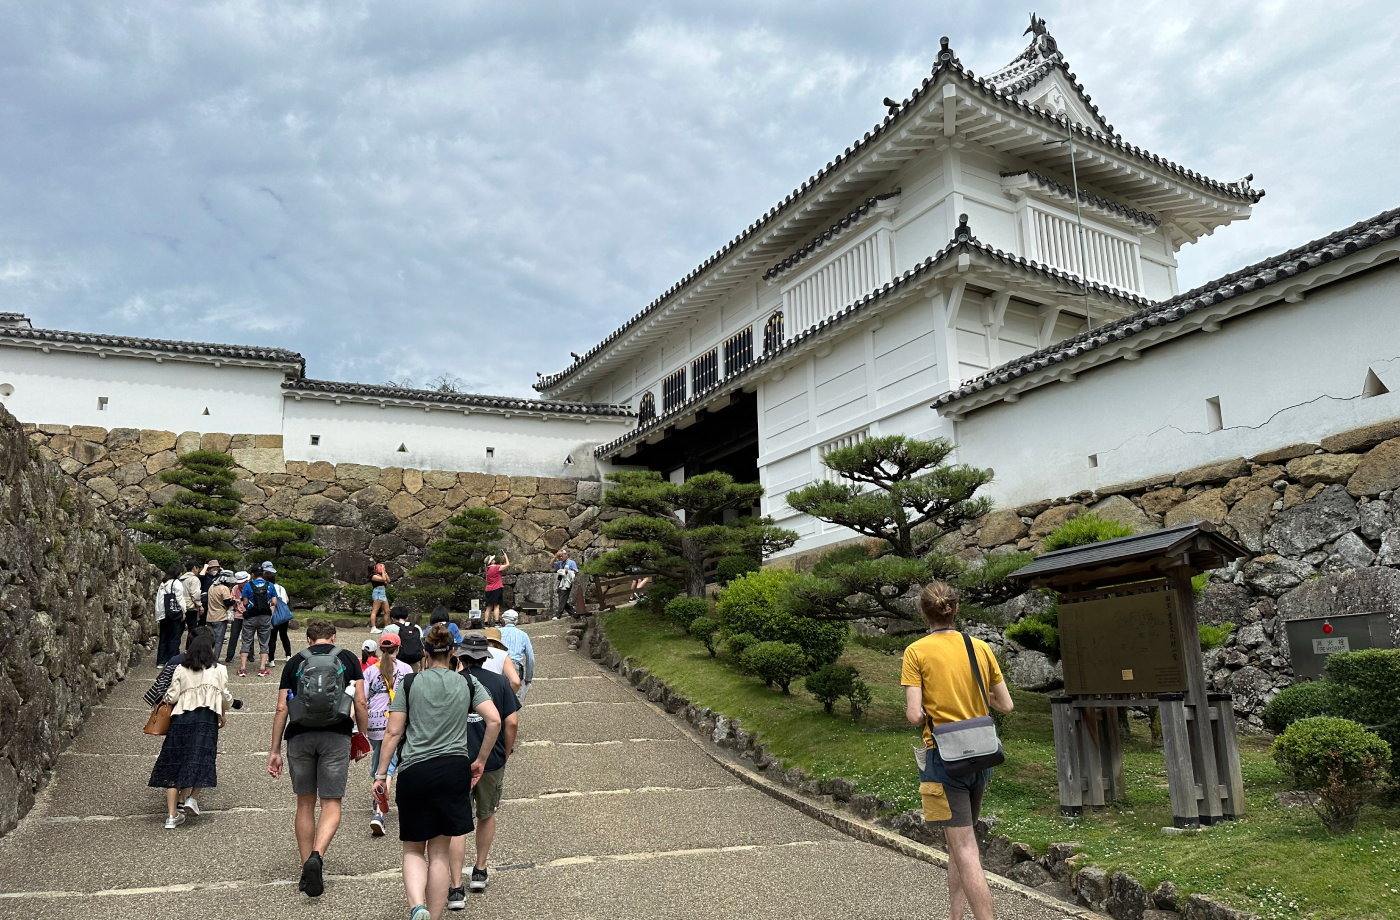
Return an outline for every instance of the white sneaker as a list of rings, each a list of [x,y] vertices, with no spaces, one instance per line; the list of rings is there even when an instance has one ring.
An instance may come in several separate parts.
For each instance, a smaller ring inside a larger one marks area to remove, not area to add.
[[[201,812],[196,799],[192,796],[186,799],[180,806],[180,810],[196,816],[200,816]]]
[[[167,816],[164,826],[167,830],[176,828],[185,822],[186,819],[183,813],[178,813],[172,816]]]
[[[370,631],[371,634],[380,634],[383,630],[374,626]]]

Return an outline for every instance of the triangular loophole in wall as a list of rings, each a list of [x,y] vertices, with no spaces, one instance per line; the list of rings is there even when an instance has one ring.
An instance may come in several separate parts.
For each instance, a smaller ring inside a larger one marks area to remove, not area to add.
[[[1378,378],[1374,371],[1368,368],[1361,396],[1363,398],[1369,398],[1386,394],[1390,392],[1389,388]]]
[[[203,411],[202,415],[206,416],[210,415],[210,411],[209,411],[208,407],[205,407]]]
[[[406,444],[401,443],[397,449],[397,452],[407,452]]]

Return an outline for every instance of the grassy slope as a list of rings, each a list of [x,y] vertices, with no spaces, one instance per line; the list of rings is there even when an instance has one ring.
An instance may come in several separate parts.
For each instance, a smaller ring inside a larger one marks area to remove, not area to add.
[[[1192,835],[1164,836],[1159,829],[1172,823],[1163,760],[1147,741],[1145,724],[1137,723],[1125,754],[1128,802],[1084,819],[1069,822],[1059,817],[1049,705],[1044,695],[1015,692],[1017,707],[1003,731],[1009,762],[997,770],[984,809],[1002,820],[998,831],[1043,850],[1050,841],[1078,842],[1096,866],[1128,872],[1150,888],[1168,878],[1186,893],[1203,893],[1270,918],[1379,918],[1400,916],[1400,810],[1371,808],[1354,835],[1330,838],[1310,810],[1277,806],[1275,794],[1290,788],[1261,738],[1245,738],[1242,756],[1249,817]],[[873,691],[873,704],[861,723],[853,723],[839,705],[834,719],[796,683],[788,698],[710,658],[699,643],[680,634],[672,625],[626,607],[607,616],[606,629],[613,646],[701,704],[743,721],[745,729],[758,732],[774,756],[819,778],[848,777],[860,791],[898,802],[902,809],[918,807],[917,782],[911,751],[917,734],[904,720],[898,657],[851,644],[841,661],[858,667]]]

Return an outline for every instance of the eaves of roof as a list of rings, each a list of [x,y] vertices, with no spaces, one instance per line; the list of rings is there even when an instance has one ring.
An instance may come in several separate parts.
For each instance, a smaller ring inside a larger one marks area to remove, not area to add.
[[[811,254],[859,223],[883,201],[897,197],[900,193],[899,188],[888,193],[869,198],[838,221],[821,234],[811,240],[799,249],[770,268],[763,275],[764,280],[770,280],[805,260]]]
[[[52,347],[88,351],[112,351],[142,353],[154,357],[164,356],[226,360],[242,363],[270,364],[294,371],[299,375],[304,372],[305,362],[299,353],[279,348],[153,339],[104,334],[18,327],[0,327],[0,343],[37,348]]]
[[[1191,314],[1309,271],[1336,260],[1400,237],[1400,208],[1395,208],[1323,237],[1223,276],[1194,289],[997,367],[971,380],[937,399],[931,407],[940,409],[988,389],[1010,382],[1038,370],[1072,359],[1154,328],[1177,322]]]
[[[1115,214],[1128,220],[1155,228],[1160,226],[1161,220],[1156,215],[1116,202],[1093,193],[1081,187],[1078,192],[1079,201],[1089,207]],[[1003,180],[1024,176],[1042,188],[1070,200],[1075,198],[1074,192],[1069,185],[1064,184],[1037,171],[1027,169],[1013,172],[1004,172],[999,175]]]
[[[797,352],[813,345],[815,339],[844,324],[871,307],[933,278],[939,268],[961,255],[975,255],[1041,277],[1055,285],[1082,286],[1079,277],[1041,263],[983,244],[972,235],[965,213],[954,238],[934,255],[816,324],[788,339],[778,348],[757,358],[742,370],[725,378],[711,388],[696,394],[672,411],[594,450],[597,457],[606,457],[665,428],[703,403],[713,399],[721,390],[729,391],[771,370]],[[1094,282],[1088,282],[1088,290],[1097,297],[1144,306],[1150,302],[1137,295]]]
[[[1263,198],[1264,191],[1241,184],[1217,181],[1136,146],[1124,143],[1119,136],[1075,123],[1066,116],[1056,115],[999,90],[990,80],[976,77],[959,62],[946,36],[940,39],[940,50],[931,73],[908,97],[891,110],[883,120],[689,273],[562,371],[541,377],[533,386],[538,392],[552,388],[584,368],[633,327],[669,303],[738,249],[806,198],[912,116],[912,112],[926,100],[941,78],[953,80],[989,99],[1010,106],[1029,118],[1056,125],[1059,130],[1074,132],[1090,144],[1120,155],[1137,159],[1213,194],[1252,204]]]
[[[630,418],[634,415],[628,407],[617,405],[590,404],[459,393],[448,393],[391,386],[299,378],[283,382],[282,386],[289,396],[334,399],[346,398],[366,402],[440,406],[445,409],[484,410],[497,412],[543,414],[587,417]]]

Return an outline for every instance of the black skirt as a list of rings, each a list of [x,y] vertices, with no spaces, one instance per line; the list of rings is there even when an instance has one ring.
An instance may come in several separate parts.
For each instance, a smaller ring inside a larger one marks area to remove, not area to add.
[[[202,707],[173,717],[161,750],[147,785],[157,788],[212,788],[217,785],[216,764],[218,733],[218,716],[209,708]]]

